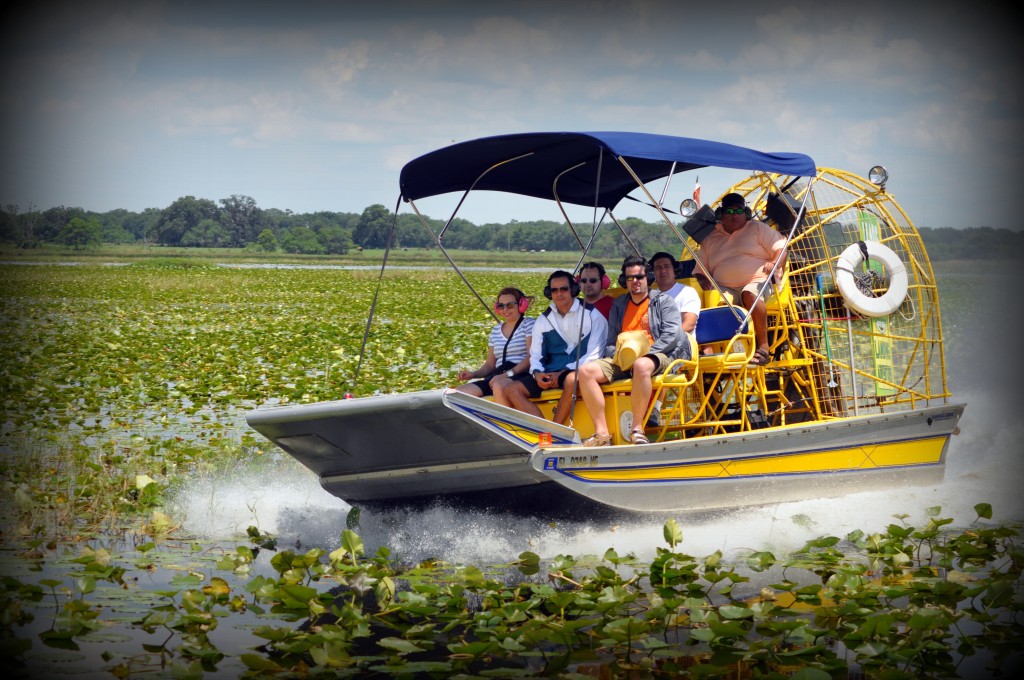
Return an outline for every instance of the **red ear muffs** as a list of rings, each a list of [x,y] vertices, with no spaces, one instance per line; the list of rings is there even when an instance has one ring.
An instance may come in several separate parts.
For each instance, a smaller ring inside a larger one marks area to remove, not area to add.
[[[518,296],[518,309],[521,314],[525,314],[531,303],[531,299],[521,292],[517,290]],[[501,309],[498,305],[498,301],[495,301],[494,307],[496,312],[500,313]]]

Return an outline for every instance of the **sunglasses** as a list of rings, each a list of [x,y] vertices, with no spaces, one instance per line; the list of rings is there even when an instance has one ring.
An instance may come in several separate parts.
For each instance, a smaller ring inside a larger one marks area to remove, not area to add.
[[[563,286],[561,287],[550,287],[550,291],[553,293],[558,292],[566,292],[570,291],[570,287],[568,286]]]
[[[580,278],[580,283],[591,283],[591,284],[600,282],[600,278]]]
[[[495,304],[495,309],[499,311],[505,309],[513,309],[518,306],[518,302],[514,301],[505,303],[497,302]]]
[[[636,274],[632,275],[624,275],[626,280],[638,281],[646,279],[646,274]]]
[[[741,214],[745,212],[746,208],[728,208],[723,210],[724,214]]]

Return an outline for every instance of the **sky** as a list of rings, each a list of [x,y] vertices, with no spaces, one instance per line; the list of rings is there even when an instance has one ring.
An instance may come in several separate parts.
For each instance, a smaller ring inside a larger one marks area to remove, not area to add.
[[[64,205],[94,210],[163,208],[185,195],[218,201],[236,194],[253,197],[260,208],[361,213],[370,204],[396,207],[399,171],[408,160],[450,143],[491,135],[536,131],[626,130],[712,139],[768,151],[808,153],[819,165],[863,174],[880,163],[890,171],[888,189],[918,226],[1023,228],[1010,214],[1024,135],[1018,69],[1024,49],[1014,29],[1021,3],[817,2],[745,3],[643,1],[333,2],[202,1],[58,2],[4,3],[0,9],[0,205],[40,209]],[[459,215],[476,223],[561,217],[552,204],[518,204],[494,194],[471,197]],[[699,172],[705,202],[719,195],[743,174]],[[688,174],[670,185],[665,205],[677,205],[694,187]],[[432,217],[446,217],[455,201],[419,206]]]

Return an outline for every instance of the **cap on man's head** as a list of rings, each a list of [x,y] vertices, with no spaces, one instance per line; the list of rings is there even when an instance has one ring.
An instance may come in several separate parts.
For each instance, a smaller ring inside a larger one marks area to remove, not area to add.
[[[739,193],[729,193],[722,198],[721,205],[722,208],[739,207],[746,207],[745,200]]]

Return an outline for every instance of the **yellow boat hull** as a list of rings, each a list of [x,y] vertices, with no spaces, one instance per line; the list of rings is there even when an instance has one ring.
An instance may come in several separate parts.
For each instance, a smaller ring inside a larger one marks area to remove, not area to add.
[[[533,468],[569,490],[606,505],[636,511],[693,510],[770,503],[840,495],[860,491],[941,482],[949,440],[963,411],[963,405],[946,405],[912,412],[849,418],[795,427],[791,426],[691,440],[657,443],[639,448],[627,445],[595,449],[568,447],[538,449],[530,456]]]

